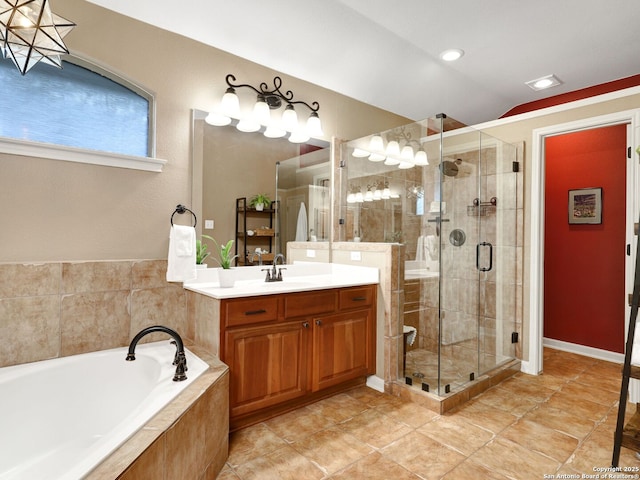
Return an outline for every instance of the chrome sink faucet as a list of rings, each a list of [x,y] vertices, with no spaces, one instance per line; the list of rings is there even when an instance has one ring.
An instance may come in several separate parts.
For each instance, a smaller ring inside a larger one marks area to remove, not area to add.
[[[129,346],[128,353],[126,359],[128,361],[135,361],[135,349],[139,341],[146,335],[155,332],[163,332],[168,334],[175,340],[170,343],[176,343],[176,353],[172,364],[177,366],[173,381],[182,381],[188,379],[185,373],[187,370],[187,362],[185,354],[183,341],[177,332],[165,326],[158,325],[149,327],[142,330],[134,337]]]
[[[284,266],[277,269],[277,265],[278,259],[281,259],[281,265],[285,265],[285,259],[284,254],[280,253],[275,255],[273,262],[273,265],[271,269],[261,269],[267,272],[265,282],[274,282],[283,280],[282,274],[282,270],[287,270]]]

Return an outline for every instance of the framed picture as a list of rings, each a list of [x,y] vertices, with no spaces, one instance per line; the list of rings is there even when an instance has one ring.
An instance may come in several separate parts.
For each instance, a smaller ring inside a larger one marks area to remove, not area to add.
[[[582,189],[569,190],[568,205],[568,210],[569,224],[602,224],[602,188],[586,188]]]

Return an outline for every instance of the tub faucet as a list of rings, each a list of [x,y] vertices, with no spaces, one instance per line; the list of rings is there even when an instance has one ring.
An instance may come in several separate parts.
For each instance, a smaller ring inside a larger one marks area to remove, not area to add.
[[[129,346],[128,353],[126,359],[128,361],[135,361],[135,349],[138,342],[146,335],[155,332],[163,332],[168,334],[175,340],[171,343],[176,343],[176,353],[172,364],[177,366],[173,381],[182,381],[188,379],[185,373],[187,370],[187,362],[185,354],[183,341],[177,332],[167,327],[159,325],[144,328],[134,337]]]

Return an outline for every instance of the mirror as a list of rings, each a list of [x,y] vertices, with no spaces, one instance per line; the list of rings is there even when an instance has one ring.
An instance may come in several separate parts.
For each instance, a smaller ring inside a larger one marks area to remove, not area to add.
[[[238,224],[236,200],[245,197],[248,203],[255,194],[265,194],[273,201],[278,201],[280,206],[277,217],[273,219],[276,234],[273,241],[262,247],[273,253],[286,253],[286,243],[297,239],[329,241],[330,181],[331,171],[329,142],[313,139],[303,144],[290,143],[286,138],[274,139],[265,137],[261,131],[251,133],[241,132],[232,125],[222,127],[209,125],[204,120],[208,112],[193,110],[193,138],[192,205],[201,212],[202,220],[198,222],[201,232],[213,237],[220,243],[233,239],[237,248],[244,249],[244,245],[238,245],[238,234],[243,226]],[[213,230],[206,228],[209,220],[213,220]],[[306,229],[302,219],[306,215]],[[303,203],[304,215],[300,211]]]

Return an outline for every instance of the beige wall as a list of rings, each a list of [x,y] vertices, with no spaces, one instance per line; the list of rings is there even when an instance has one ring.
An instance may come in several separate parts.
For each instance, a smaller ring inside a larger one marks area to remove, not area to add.
[[[239,81],[254,84],[270,80],[279,73],[204,45],[77,0],[56,0],[54,11],[78,24],[65,40],[71,52],[101,64],[154,92],[156,96],[157,156],[168,161],[161,174],[4,154],[0,154],[0,224],[0,262],[25,262],[120,259],[159,259],[167,257],[169,219],[177,204],[192,205],[191,172],[191,112],[193,108],[211,110],[224,91],[224,78],[227,73],[234,73]],[[299,80],[282,75],[285,86],[302,98],[318,101],[327,140],[333,135],[355,139],[372,131],[406,123],[405,119]],[[246,182],[246,177],[228,176],[229,183]]]

